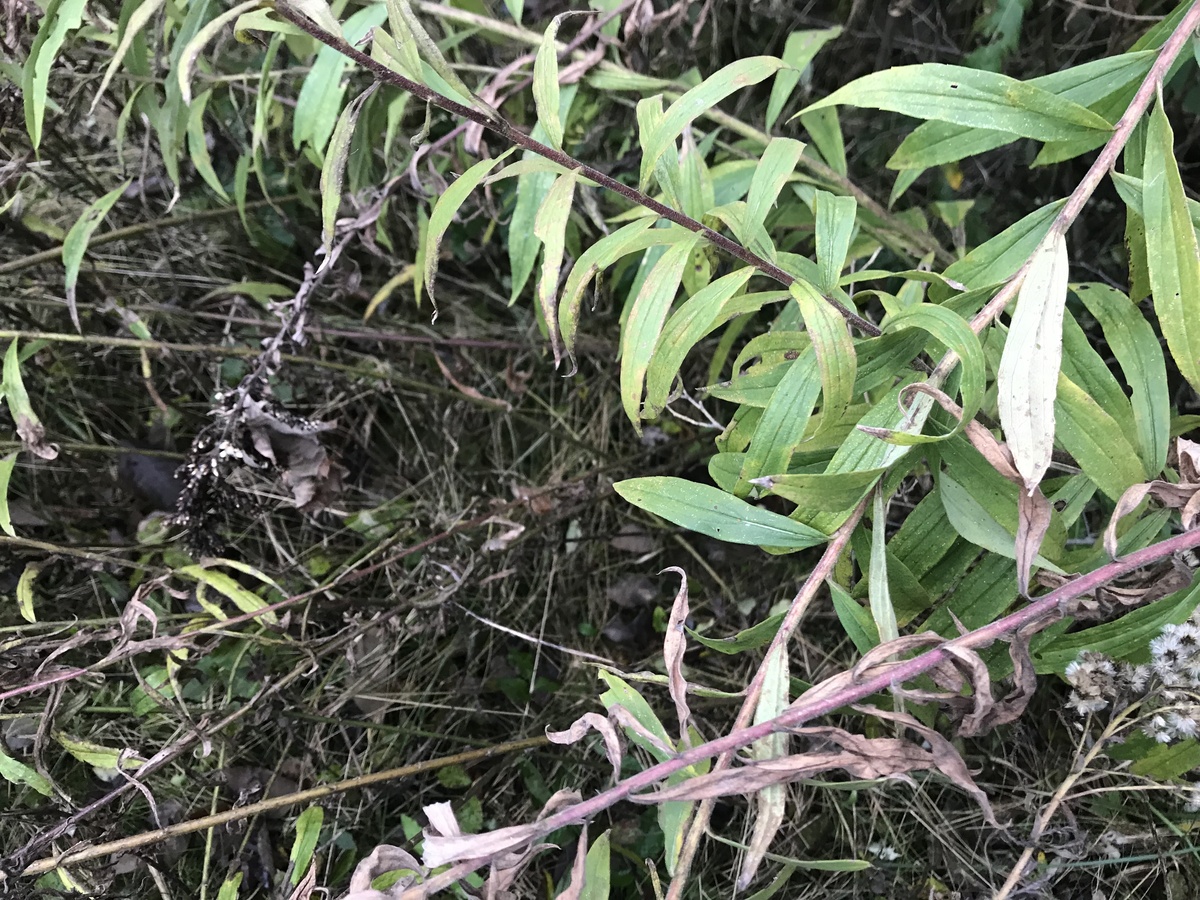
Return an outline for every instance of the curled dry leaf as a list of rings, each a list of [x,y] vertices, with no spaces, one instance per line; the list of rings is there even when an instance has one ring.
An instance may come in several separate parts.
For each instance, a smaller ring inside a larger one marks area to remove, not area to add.
[[[644,725],[628,710],[624,706],[614,705],[609,710],[610,717],[619,726],[635,735],[654,748],[662,757],[667,758],[675,755],[677,751]]]
[[[567,730],[555,732],[547,731],[546,736],[553,743],[563,745],[573,744],[581,740],[589,730],[596,730],[603,738],[607,759],[613,767],[613,776],[614,782],[619,779],[623,753],[620,738],[616,730],[607,718],[597,713],[586,713],[574,722]]]
[[[358,863],[351,877],[348,893],[343,896],[341,900],[393,900],[409,887],[419,882],[425,876],[425,870],[413,856],[402,848],[391,845],[378,845],[369,855]],[[401,869],[410,870],[413,874],[403,876],[385,891],[371,889],[372,882],[381,875]]]
[[[464,835],[459,828],[448,803],[434,804],[425,808],[432,827],[424,830],[423,863],[431,869],[450,863],[468,860],[495,860],[497,865],[513,864],[526,853],[533,852],[550,845],[532,845],[538,834],[539,823],[542,818],[563,807],[580,802],[581,798],[577,791],[559,790],[549,799],[534,823],[503,828],[477,835]],[[455,833],[433,833],[442,826]],[[510,851],[517,851],[513,856],[504,857]]]
[[[685,626],[689,613],[688,586],[686,573],[680,567],[669,567],[659,573],[673,572],[681,577],[681,585],[674,599],[664,638],[664,660],[668,677],[669,692],[675,705],[679,725],[681,746],[688,746],[688,727],[690,712],[687,701],[687,684],[682,671],[683,661],[686,650]]]
[[[1111,558],[1117,559],[1118,542],[1116,530],[1120,520],[1139,506],[1147,496],[1153,497],[1168,508],[1181,510],[1182,527],[1186,530],[1193,528],[1200,519],[1200,444],[1180,438],[1175,446],[1180,480],[1178,484],[1165,481],[1155,481],[1131,486],[1123,494],[1116,505],[1104,536],[1104,547]]]
[[[574,861],[572,865],[570,883],[558,896],[558,900],[580,900],[585,884],[586,863],[588,847],[588,829],[585,821],[578,839]]]
[[[271,464],[280,468],[282,482],[291,489],[295,505],[303,510],[322,507],[341,487],[341,469],[333,464],[316,435],[336,428],[336,423],[315,421],[287,413],[271,401],[247,395],[242,406],[243,420],[255,450]]]
[[[1023,490],[1018,492],[1018,522],[1015,545],[1015,554],[1017,565],[1018,588],[1023,596],[1028,596],[1029,579],[1032,566],[1052,521],[1052,506],[1038,485],[1028,492]]]
[[[978,653],[947,643],[944,648],[967,678],[971,684],[973,696],[973,711],[962,719],[958,727],[958,732],[961,736],[968,737],[980,734],[985,727],[994,705],[990,675],[987,665]]]
[[[945,640],[939,635],[932,632],[920,632],[903,636],[893,640],[876,646],[867,651],[854,666],[850,674],[855,682],[860,682],[879,673],[879,666],[891,663],[893,657],[898,657],[915,650],[922,650],[942,644]]]

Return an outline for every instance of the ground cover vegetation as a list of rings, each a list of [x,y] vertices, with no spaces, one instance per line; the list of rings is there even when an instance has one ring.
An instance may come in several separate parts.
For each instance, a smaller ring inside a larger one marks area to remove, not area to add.
[[[15,0],[4,7],[0,189],[4,440],[0,449],[0,883],[15,894],[245,898],[844,896],[1193,896],[1200,868],[1190,837],[1200,763],[1200,593],[1193,550],[1200,545],[1200,257],[1190,179],[1200,97],[1199,4],[1002,0],[893,4],[696,0],[283,2]]]

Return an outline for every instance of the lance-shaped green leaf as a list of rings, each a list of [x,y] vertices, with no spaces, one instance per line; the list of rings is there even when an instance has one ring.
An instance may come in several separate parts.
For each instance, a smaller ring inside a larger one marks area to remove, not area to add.
[[[678,241],[686,231],[680,227],[653,228],[657,218],[649,216],[630,223],[595,242],[580,255],[567,278],[560,301],[558,317],[566,351],[572,359],[571,375],[574,371],[574,346],[583,294],[593,278],[625,255],[644,251],[651,246]]]
[[[175,570],[177,575],[193,580],[204,586],[210,587],[228,599],[240,610],[245,613],[253,613],[260,612],[262,620],[274,624],[279,620],[273,611],[264,611],[268,604],[260,597],[244,587],[228,574],[196,564],[181,567]],[[233,561],[222,560],[222,564],[227,564],[241,571],[249,571],[254,574],[259,574],[245,564],[233,565]],[[276,587],[268,578],[267,583]]]
[[[986,359],[978,337],[962,318],[943,306],[923,303],[903,309],[886,321],[883,330],[885,334],[917,328],[933,336],[958,356],[962,370],[960,385],[963,411],[961,420],[949,435],[934,437],[915,435],[890,434],[887,438],[902,443],[925,443],[944,439],[959,432],[977,413],[982,403],[986,387]]]
[[[970,252],[945,270],[944,277],[965,286],[968,290],[1001,283],[1014,274],[1042,242],[1056,216],[1066,201],[1060,200],[1035,210]],[[941,304],[955,293],[946,284],[934,283],[929,288],[930,301]]]
[[[772,138],[764,151],[753,175],[747,196],[745,210],[742,220],[743,235],[751,235],[763,223],[773,207],[784,184],[793,173],[804,148],[804,144],[796,140],[781,138]]]
[[[898,626],[895,608],[892,603],[888,581],[886,545],[886,505],[882,490],[876,489],[873,501],[873,512],[871,558],[868,580],[868,590],[871,612],[881,643],[885,643],[898,638]]]
[[[886,469],[869,469],[860,471],[832,473],[790,474],[773,475],[754,479],[753,483],[796,504],[800,509],[834,511],[854,508]]]
[[[668,247],[644,281],[633,303],[621,334],[621,363],[620,384],[622,403],[626,413],[640,434],[640,408],[646,371],[666,318],[682,280],[684,267],[699,239],[698,235],[688,233],[685,237]]]
[[[549,168],[519,172],[516,190],[516,201],[510,221],[507,241],[511,276],[510,305],[514,303],[524,288],[533,269],[540,243],[533,233],[533,225],[539,209],[555,180],[555,171]],[[560,119],[565,119],[576,93],[576,86],[572,85],[561,93],[559,113]],[[531,134],[532,139],[543,143],[546,139],[546,132],[541,124],[536,124]],[[512,168],[541,158],[526,150],[522,160],[506,168]]]
[[[14,452],[0,459],[0,530],[12,537],[16,536],[12,524],[11,516],[8,499],[11,476],[14,469],[18,453]]]
[[[1150,117],[1144,161],[1144,207],[1149,278],[1156,312],[1169,349],[1181,373],[1194,389],[1200,390],[1200,251],[1188,211],[1187,202],[1173,148],[1173,134],[1160,99]]]
[[[471,103],[493,120],[500,119],[499,113],[491,106],[476,96],[459,77],[441,52],[436,43],[424,28],[412,9],[409,0],[387,0],[389,17],[402,19],[422,58],[446,83],[465,97],[470,99]],[[400,41],[400,34],[394,34],[398,42]]]
[[[1017,469],[1030,492],[1040,481],[1050,464],[1055,432],[1055,404],[1062,354],[1063,317],[1068,283],[1068,260],[1065,240],[1061,233],[1053,233],[1034,253],[1018,295],[1017,305],[1005,343],[997,375],[998,401],[1000,420]]]
[[[1100,283],[1086,283],[1073,286],[1073,291],[1099,323],[1105,338],[1122,371],[1132,393],[1130,399],[1136,431],[1137,448],[1148,474],[1153,477],[1160,473],[1166,461],[1170,436],[1170,403],[1165,360],[1156,335],[1136,305],[1120,291]]]
[[[48,95],[48,84],[50,71],[68,34],[80,27],[86,0],[50,0],[46,7],[22,72],[22,89],[26,127],[31,141],[32,148],[36,152],[40,144]]]
[[[62,257],[65,270],[65,290],[68,307],[72,321],[77,331],[81,331],[76,302],[76,286],[80,267],[88,246],[91,236],[115,203],[122,195],[131,182],[127,181],[91,204],[81,215],[66,235],[63,244]]]
[[[230,199],[213,167],[204,126],[204,114],[213,91],[209,89],[201,93],[194,101],[189,109],[186,133],[189,154],[197,172],[211,189],[227,203]]]
[[[791,550],[798,550],[824,543],[828,539],[825,534],[788,518],[754,506],[714,487],[664,475],[625,480],[614,485],[614,490],[631,504],[661,517],[677,525],[725,542]]]
[[[198,30],[182,49],[176,73],[181,97],[185,106],[192,103],[191,82],[198,57],[211,40],[230,22],[242,14],[260,5],[260,0],[243,0],[245,1],[219,14]]]
[[[749,451],[743,462],[741,481],[747,483],[761,477],[786,473],[794,452],[803,439],[821,387],[815,355],[809,350],[792,362],[776,387],[754,432]]]
[[[331,138],[322,167],[319,185],[321,194],[322,224],[322,251],[325,258],[322,264],[322,269],[329,261],[335,233],[335,225],[342,198],[342,185],[351,142],[358,116],[365,101],[374,93],[375,85],[371,85],[345,107],[339,117]]]
[[[421,60],[416,40],[411,32],[406,18],[397,0],[387,0],[388,22],[390,31],[389,42],[384,42],[377,36],[376,40],[380,41],[388,55],[392,57],[401,73],[412,80],[423,83]]]
[[[649,184],[650,176],[658,160],[691,121],[739,89],[759,83],[786,65],[783,61],[775,57],[759,56],[736,61],[723,68],[683,95],[668,108],[659,124],[644,142],[639,185],[644,190]]]
[[[1057,386],[1055,408],[1057,415],[1059,440],[1089,478],[1112,500],[1117,501],[1127,488],[1145,479],[1145,472],[1141,461],[1128,436],[1115,419],[1077,385],[1064,375],[1060,375]]]
[[[777,73],[770,93],[766,115],[766,130],[771,131],[784,107],[804,72],[822,47],[842,34],[840,25],[828,29],[795,31],[788,35],[782,55],[782,59],[786,66]]]
[[[921,125],[908,135],[886,165],[892,169],[922,169],[958,160],[1006,145],[1016,139],[1013,134],[984,128],[975,128],[942,121],[930,121]],[[1030,80],[1028,84],[1058,95],[1063,99],[1089,107],[1115,92],[1142,79],[1152,63],[1155,55],[1151,50],[1138,53],[1118,54]]]
[[[817,190],[814,200],[816,254],[820,277],[818,284],[823,292],[831,292],[837,287],[848,252],[854,228],[857,205],[853,197],[832,195],[828,192]]]
[[[0,778],[14,785],[26,785],[46,797],[51,797],[54,793],[54,787],[50,781],[31,767],[11,757],[0,748]]]
[[[89,108],[89,113],[93,112],[114,77],[135,39],[150,20],[162,7],[166,0],[145,0],[132,12],[120,33],[120,40],[109,61],[99,87]]]
[[[646,371],[646,396],[643,413],[650,418],[658,416],[665,406],[674,380],[688,352],[706,335],[734,316],[759,308],[772,296],[777,300],[779,295],[756,294],[752,298],[736,297],[747,302],[730,302],[742,289],[754,273],[752,268],[746,267],[729,274],[708,285],[690,298],[670,317],[663,329]]]
[[[979,547],[1010,559],[1016,559],[1015,526],[1010,529],[1001,520],[1016,516],[1016,503],[1003,511],[988,505],[989,495],[975,493],[945,472],[939,479],[940,496],[949,520],[955,529],[965,540]],[[1038,553],[1033,561],[1036,566],[1061,574],[1063,570]]]
[[[298,94],[294,111],[292,136],[293,146],[298,149],[306,142],[316,154],[324,154],[342,107],[347,87],[343,77],[351,61],[333,47],[321,46]],[[354,45],[363,40],[369,30],[382,24],[387,12],[381,4],[371,4],[359,10],[346,21],[344,28],[345,40]]]
[[[438,199],[430,216],[427,233],[423,269],[423,282],[430,299],[434,303],[434,287],[442,238],[466,198],[492,169],[513,152],[514,146],[497,158],[482,160],[471,167],[449,186]]]
[[[1063,140],[1095,132],[1103,133],[1112,130],[1109,122],[1085,107],[1030,84],[996,73],[943,64],[930,64],[896,67],[860,78],[807,108],[805,112],[830,106],[845,105],[886,110],[921,119],[929,119],[1000,131],[1044,141]]]
[[[563,126],[560,114],[560,95],[558,53],[556,38],[559,27],[564,19],[573,15],[588,14],[582,11],[557,14],[545,31],[535,59],[533,83],[533,93],[538,120],[545,132],[549,145],[556,149],[562,149]]]
[[[290,854],[289,865],[291,871],[290,882],[292,886],[298,885],[307,873],[319,840],[324,813],[322,807],[313,805],[307,808],[298,816],[295,825],[296,834]]]
[[[843,136],[838,112],[836,106],[823,109],[805,113],[800,117],[801,123],[811,138],[813,144],[829,166],[844,177],[848,170]]]
[[[857,367],[855,348],[845,321],[809,283],[795,280],[788,288],[799,305],[805,326],[812,340],[820,373],[823,393],[823,411],[829,422],[839,420],[853,399]],[[761,474],[778,474],[773,471],[766,471]]]
[[[534,234],[544,244],[543,261],[537,292],[539,304],[548,327],[556,368],[561,361],[562,355],[562,344],[557,317],[556,295],[559,281],[559,274],[565,250],[565,231],[572,204],[577,175],[572,173],[559,176],[550,189],[535,218]]]

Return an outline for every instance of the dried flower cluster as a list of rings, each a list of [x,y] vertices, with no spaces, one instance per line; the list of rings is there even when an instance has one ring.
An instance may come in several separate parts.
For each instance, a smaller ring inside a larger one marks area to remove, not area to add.
[[[1197,736],[1200,732],[1200,609],[1180,625],[1167,624],[1150,643],[1150,662],[1138,665],[1116,661],[1101,653],[1085,651],[1066,668],[1065,677],[1073,688],[1067,704],[1081,715],[1102,711],[1111,703],[1115,705],[1145,696],[1149,715],[1144,721],[1143,731],[1159,743],[1169,743]]]
[[[334,425],[297,416],[276,403],[264,378],[257,378],[234,390],[215,394],[214,421],[198,434],[178,475],[184,481],[174,522],[183,527],[190,552],[200,556],[218,555],[226,547],[222,534],[235,514],[253,514],[259,506],[252,495],[238,488],[231,479],[241,469],[257,470],[278,477],[290,488],[296,507],[314,509],[340,485],[340,468],[332,463],[316,436]]]

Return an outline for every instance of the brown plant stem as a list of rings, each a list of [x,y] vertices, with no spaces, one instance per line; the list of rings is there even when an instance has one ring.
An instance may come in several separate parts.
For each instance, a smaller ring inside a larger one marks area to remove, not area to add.
[[[832,572],[852,533],[865,512],[869,498],[865,498],[831,537],[821,557],[793,600],[763,658],[770,659],[773,652],[782,652],[822,585]],[[669,885],[666,900],[679,900],[685,887],[694,856],[707,829],[716,800],[706,799],[700,802],[688,827],[676,862],[675,873]],[[745,697],[731,730],[735,732],[746,728],[753,719],[766,678],[767,668],[765,664],[760,666],[745,693]],[[733,763],[734,751],[730,750],[718,755],[711,771],[715,773],[727,768]]]
[[[274,797],[214,814],[181,822],[151,831],[96,845],[80,850],[38,860],[25,867],[19,874],[23,877],[40,875],[59,867],[88,861],[149,846],[176,837],[216,827],[265,813],[323,799],[332,795],[439,770],[451,766],[462,766],[510,753],[526,751],[550,744],[544,735],[467,751],[440,758],[346,779],[341,781]]]
[[[341,53],[372,73],[378,81],[403,90],[458,117],[469,120],[498,135],[511,144],[534,153],[582,176],[640,206],[702,237],[710,243],[785,286],[797,281],[792,275],[729,238],[674,209],[563,152],[542,144],[501,118],[494,119],[480,110],[461,104],[401,75],[336,36],[325,31],[285,2],[277,2],[275,9],[279,15],[317,40]],[[880,333],[879,328],[833,298],[825,297],[826,302],[833,306],[848,322],[865,334],[877,337]]]

